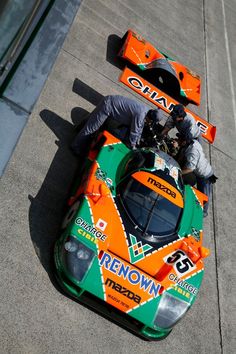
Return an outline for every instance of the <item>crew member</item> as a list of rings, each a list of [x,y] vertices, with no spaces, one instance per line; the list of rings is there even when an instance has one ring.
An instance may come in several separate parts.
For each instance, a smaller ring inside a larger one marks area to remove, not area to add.
[[[194,118],[190,113],[186,113],[186,112],[183,105],[182,104],[178,104],[173,107],[173,108],[167,120],[161,133],[161,137],[162,137],[166,136],[169,131],[173,128],[176,127],[176,128],[180,134],[184,134],[188,140],[195,139],[199,140],[200,144],[202,139],[201,136],[201,131]]]
[[[117,95],[110,95],[105,97],[91,113],[85,125],[76,137],[71,146],[74,153],[78,155],[83,155],[87,153],[92,135],[99,130],[99,129],[105,122],[108,123],[108,130],[118,132],[118,137],[128,145],[133,150],[139,142],[141,136],[145,121],[149,120],[159,122],[162,118],[162,111],[158,109],[152,110],[144,104],[129,98]]]
[[[193,173],[196,177],[197,189],[208,196],[208,202],[205,203],[203,209],[204,213],[204,217],[208,215],[208,211],[209,201],[212,191],[212,184],[216,183],[217,177],[214,175],[212,167],[206,158],[201,145],[198,140],[194,139],[188,140],[185,135],[179,135],[177,142],[180,148],[178,155],[176,158],[180,165],[182,169],[183,179],[186,184],[188,184],[188,181]]]

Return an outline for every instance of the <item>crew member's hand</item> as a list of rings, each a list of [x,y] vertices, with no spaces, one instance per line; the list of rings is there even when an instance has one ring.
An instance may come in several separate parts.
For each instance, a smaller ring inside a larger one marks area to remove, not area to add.
[[[173,147],[175,148],[179,148],[179,145],[177,140],[175,138],[172,142]]]
[[[161,142],[164,138],[163,134],[158,133],[155,135],[155,139],[159,142]]]

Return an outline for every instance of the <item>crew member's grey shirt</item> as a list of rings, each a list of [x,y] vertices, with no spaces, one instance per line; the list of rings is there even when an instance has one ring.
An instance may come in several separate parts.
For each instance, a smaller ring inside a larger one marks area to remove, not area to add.
[[[80,135],[88,135],[93,133],[98,130],[105,121],[109,117],[110,120],[114,120],[114,124],[115,123],[129,127],[130,132],[129,135],[129,139],[131,146],[135,146],[138,143],[142,133],[145,118],[150,108],[146,105],[137,101],[123,96],[115,95],[111,95],[104,98],[90,115],[89,119],[85,126],[81,131]]]
[[[165,124],[165,127],[167,127],[171,129],[175,127],[181,135],[182,133],[187,139],[191,140],[200,136],[201,132],[200,129],[196,123],[196,122],[193,116],[189,113],[187,113],[183,121],[177,122],[179,121],[174,121],[172,117],[170,115],[168,118]]]
[[[109,116],[116,120],[120,123],[130,127],[130,131],[129,138],[131,146],[135,146],[137,142],[138,143],[142,133],[143,128],[146,115],[150,108],[144,104],[126,97],[115,95],[117,96],[108,96],[108,100],[107,104],[110,108],[110,112]]]
[[[197,177],[201,177],[206,178],[210,177],[213,173],[212,167],[206,158],[201,145],[197,140],[195,140],[186,148],[185,153],[185,163],[184,168],[187,168],[193,170]]]

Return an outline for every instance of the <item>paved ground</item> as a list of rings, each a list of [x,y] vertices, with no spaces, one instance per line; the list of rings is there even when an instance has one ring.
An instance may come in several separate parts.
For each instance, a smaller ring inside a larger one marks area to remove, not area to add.
[[[0,183],[1,222],[0,265],[0,353],[154,353],[236,353],[235,330],[235,273],[233,267],[235,248],[235,222],[236,165],[235,142],[236,106],[235,102],[236,66],[235,29],[236,3],[231,0],[174,1],[168,0],[115,0],[84,0],[79,10],[61,51]],[[127,28],[135,29],[152,42],[199,73],[202,78],[202,103],[200,108],[191,108],[217,126],[217,136],[214,146],[203,145],[220,180],[215,186],[209,215],[205,222],[205,245],[211,248],[211,256],[206,261],[206,273],[199,297],[194,306],[166,340],[156,343],[145,342],[90,310],[63,296],[54,285],[51,275],[50,253],[52,245],[57,235],[67,189],[76,167],[76,161],[67,148],[74,134],[73,124],[79,121],[84,114],[92,110],[100,95],[121,94],[138,98],[135,94],[118,82],[120,69],[113,56],[117,38],[122,36]]]

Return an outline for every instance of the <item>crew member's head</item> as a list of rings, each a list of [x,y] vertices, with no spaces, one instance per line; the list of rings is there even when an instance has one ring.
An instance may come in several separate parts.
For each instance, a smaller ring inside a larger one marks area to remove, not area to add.
[[[186,115],[186,113],[183,105],[182,104],[178,104],[174,106],[170,114],[170,115],[173,119],[175,121],[183,121]]]
[[[177,139],[177,140],[179,147],[184,147],[182,146],[190,145],[194,140],[189,138],[186,134],[177,133],[176,135]]]
[[[163,117],[162,118],[162,113],[160,109],[152,109],[148,111],[146,117],[146,123],[149,124],[157,124],[161,121]]]

